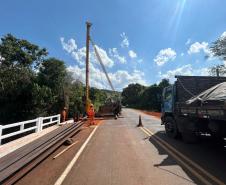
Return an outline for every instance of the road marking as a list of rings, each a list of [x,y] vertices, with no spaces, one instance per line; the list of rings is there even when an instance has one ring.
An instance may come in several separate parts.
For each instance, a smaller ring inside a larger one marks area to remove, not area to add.
[[[68,165],[64,171],[61,175],[57,180],[54,185],[61,185],[66,177],[69,173],[71,170],[73,166],[76,162],[83,151],[90,140],[99,126],[100,125],[96,126],[92,132],[81,147],[72,160]]]
[[[73,146],[79,142],[77,141],[76,141],[70,145],[60,152],[55,156],[52,158],[55,159],[61,155],[68,150]]]
[[[200,166],[181,153],[173,147],[157,136],[152,132],[148,129],[146,128],[142,128],[140,129],[148,135],[153,137],[151,138],[153,139],[163,148],[171,155],[182,164],[192,173],[204,183],[206,184],[210,184],[204,177],[195,171],[189,166],[181,160],[178,156],[179,156],[184,160],[186,161],[199,170],[208,177],[212,180],[217,184],[222,185],[226,184],[224,183],[215,177],[205,170]]]
[[[205,184],[207,185],[211,185],[211,183],[210,183],[203,177],[198,173],[196,172],[189,166],[177,156],[166,147],[159,142],[155,137],[152,137],[153,141],[154,140],[166,151],[175,159],[180,163],[195,176],[201,181]],[[154,136],[151,134],[143,128],[141,127],[139,128],[149,136]]]

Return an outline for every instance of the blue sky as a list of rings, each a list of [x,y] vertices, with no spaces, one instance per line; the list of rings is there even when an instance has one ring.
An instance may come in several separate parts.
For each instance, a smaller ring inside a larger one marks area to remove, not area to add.
[[[88,20],[92,22],[91,35],[96,44],[115,87],[119,90],[128,84],[138,82],[146,85],[157,83],[163,78],[169,78],[172,80],[174,75],[178,74],[193,75],[207,75],[207,68],[216,64],[224,62],[213,58],[206,60],[204,55],[211,54],[208,48],[212,42],[221,36],[226,36],[226,13],[225,9],[226,5],[226,1],[220,0],[143,0],[139,1],[123,0],[105,1],[107,0],[84,0],[80,1],[76,0],[41,0],[37,1],[33,0],[22,0],[18,1],[9,0],[0,2],[0,36],[10,33],[19,38],[23,38],[48,49],[50,55],[63,60],[74,77],[84,81],[84,55],[85,37],[86,31],[85,22]],[[102,88],[109,88],[104,76],[95,58],[92,47],[91,50],[91,85]]]

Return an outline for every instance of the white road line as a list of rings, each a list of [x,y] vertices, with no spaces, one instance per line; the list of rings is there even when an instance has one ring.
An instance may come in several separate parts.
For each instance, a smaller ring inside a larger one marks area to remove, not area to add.
[[[83,151],[90,140],[99,126],[100,125],[96,126],[92,132],[86,140],[84,144],[81,147],[72,160],[68,165],[64,171],[61,175],[57,180],[54,185],[60,185],[62,184],[64,180],[71,170],[73,166],[76,162]]]

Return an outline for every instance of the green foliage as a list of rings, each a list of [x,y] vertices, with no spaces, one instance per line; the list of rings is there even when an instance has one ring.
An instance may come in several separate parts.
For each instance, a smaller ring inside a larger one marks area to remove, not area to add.
[[[103,105],[107,98],[107,93],[105,91],[97,89],[98,88],[91,88],[90,91],[90,98],[91,102],[93,102],[95,110],[97,111],[100,106]]]
[[[40,86],[39,84],[35,83],[32,86],[31,93],[32,91],[31,106],[31,110],[29,114],[33,117],[38,116],[45,116],[49,115],[50,109],[51,111],[52,106],[54,103],[54,97],[50,88],[46,86]]]
[[[139,107],[140,105],[141,100],[140,102],[140,100],[141,96],[146,88],[144,88],[146,87],[141,85],[137,83],[135,84],[129,84],[128,87],[124,88],[122,94],[122,103],[123,105],[127,105],[131,107]]]
[[[215,57],[218,57],[224,61],[226,60],[226,39],[225,35],[223,38],[222,36],[219,38],[214,42],[213,43],[210,48],[211,51]]]
[[[1,122],[13,122],[17,120],[20,121],[25,119],[26,117],[27,112],[29,112],[30,108],[30,101],[32,94],[31,95],[32,83],[32,79],[33,81],[34,76],[33,72],[31,70],[24,67],[21,68],[7,67],[0,66],[0,81],[1,85],[0,90],[0,114]]]
[[[68,90],[67,86],[69,86],[71,82],[67,83],[66,84],[66,79],[67,75],[66,68],[64,62],[54,58],[51,58],[44,60],[40,66],[37,78],[38,78],[38,82],[41,86],[45,86],[50,88],[52,92],[53,103],[50,110],[51,110],[50,113],[57,113],[61,111],[64,106],[68,107]]]
[[[211,52],[215,58],[216,57],[219,58],[221,60],[226,61],[226,39],[225,35],[223,38],[222,36],[219,38],[214,42],[212,44],[210,48]],[[212,67],[209,70],[209,74],[215,76],[217,75],[217,69],[218,69],[220,77],[221,76],[222,76],[226,74],[226,66],[224,65],[216,65]]]
[[[139,84],[131,84],[123,90],[122,95],[122,101],[123,105],[130,107],[143,109],[155,111],[160,111],[161,109],[161,102],[162,92],[164,88],[165,87],[169,86],[169,82],[167,79],[163,79],[158,85],[156,84],[152,85],[148,87],[145,87]]]
[[[1,39],[0,46],[0,123],[4,124],[27,120],[42,116],[57,114],[65,107],[69,109],[68,116],[73,117],[78,113],[85,113],[84,102],[85,87],[80,81],[74,81],[71,74],[67,72],[66,67],[64,62],[55,58],[46,58],[48,53],[45,48],[42,48],[25,40],[16,38],[10,34],[8,34]],[[105,102],[106,98],[113,93],[110,91],[100,90],[95,88],[91,88],[90,97],[95,106],[96,109]]]
[[[50,58],[43,61],[39,69],[38,78],[40,84],[50,87],[52,89],[53,93],[58,94],[62,93],[63,88],[65,80],[66,74],[67,76],[66,67],[64,63],[64,62],[54,58]]]
[[[69,117],[74,117],[77,113],[82,114],[85,112],[85,105],[83,99],[83,97],[85,93],[85,89],[83,85],[80,81],[75,81],[70,85],[69,102]]]
[[[226,66],[224,65],[218,65],[211,67],[209,70],[209,74],[212,76],[217,76],[217,69],[219,73],[219,76],[224,76],[226,73]]]
[[[1,37],[0,52],[0,56],[4,58],[4,60],[0,62],[2,66],[13,67],[17,66],[18,67],[22,66],[25,67],[30,67],[33,65],[37,65],[42,62],[44,56],[48,54],[45,48],[41,48],[41,49],[36,45],[32,44],[26,40],[20,39],[15,38],[13,35],[9,34],[5,35],[2,39]]]

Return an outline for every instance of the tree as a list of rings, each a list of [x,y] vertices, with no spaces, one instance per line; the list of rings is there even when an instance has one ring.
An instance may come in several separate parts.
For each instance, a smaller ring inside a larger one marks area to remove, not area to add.
[[[100,106],[104,104],[107,98],[107,93],[105,91],[95,88],[91,87],[93,88],[90,88],[90,98],[91,102],[93,102],[95,109],[96,110],[98,110]]]
[[[219,76],[224,76],[226,73],[226,66],[224,65],[217,65],[212,67],[209,69],[209,74],[213,76],[217,76],[218,75],[217,72],[218,70]]]
[[[222,36],[219,38],[214,42],[213,41],[211,48],[210,46],[210,50],[213,55],[214,56],[224,61],[226,61],[226,36]],[[211,67],[209,71],[210,75],[216,75],[216,73],[217,69],[218,69],[220,77],[221,75],[226,75],[226,66],[224,65],[217,65],[212,67]]]
[[[54,101],[51,107],[51,112],[60,112],[63,108],[64,106],[68,107],[68,97],[69,95],[67,86],[70,85],[71,81],[66,83],[66,79],[71,80],[67,75],[66,67],[63,61],[59,60],[55,58],[50,58],[43,61],[39,69],[38,76],[38,82],[41,86],[45,86],[50,88],[51,89]]]
[[[213,42],[211,47],[210,48],[210,49],[212,53],[215,57],[218,57],[224,61],[226,60],[226,36],[222,36],[219,38],[214,42]]]
[[[159,111],[161,111],[161,107],[162,93],[164,88],[170,85],[169,80],[167,79],[162,79],[162,80],[158,85],[156,84],[150,86],[143,92],[142,97],[142,103],[141,103],[143,108],[150,110]]]
[[[1,37],[0,51],[0,55],[3,60],[1,60],[1,67],[16,67],[14,66],[21,67],[30,67],[39,65],[43,60],[46,55],[48,54],[46,49],[44,48],[40,48],[36,45],[31,43],[26,40],[22,39],[18,39],[13,36],[14,35],[8,34],[7,35],[2,38]]]
[[[43,59],[47,55],[47,51],[43,48],[39,48],[38,46],[31,43],[25,40],[15,38],[15,37],[9,34],[1,38],[0,49],[0,57],[1,55],[0,67],[0,121],[4,123],[9,123],[17,121],[21,121],[29,118],[33,115],[30,114],[31,108],[31,100],[32,96],[33,82],[35,79],[35,74],[33,70],[33,66],[37,66]]]
[[[69,102],[69,117],[71,117],[76,116],[74,115],[78,113],[80,114],[85,112],[85,108],[83,100],[83,97],[85,92],[85,88],[83,84],[79,81],[77,80],[73,82],[70,87]]]
[[[135,84],[129,84],[128,87],[124,88],[122,94],[122,104],[127,105],[133,107],[139,107],[140,101],[139,101],[142,94],[145,89],[145,87],[137,83]]]
[[[160,111],[161,103],[161,94],[162,92],[160,87],[156,84],[149,86],[143,93],[141,97],[142,102],[141,105],[142,103],[142,108],[150,110]]]
[[[168,87],[170,85],[169,80],[170,79],[162,79],[162,80],[158,85],[161,89],[162,90],[166,87]]]
[[[160,111],[161,109],[161,104],[162,92],[164,88],[170,85],[169,80],[167,79],[162,79],[162,81],[157,85],[158,84],[154,84],[148,87],[143,86],[139,84],[131,84],[123,90],[122,95],[122,102],[124,105],[128,105],[130,107],[145,109],[149,110]]]
[[[0,123],[5,124],[32,119],[41,116],[45,116],[59,113],[65,105],[69,110],[69,115],[70,117],[74,116],[76,112],[83,113],[84,111],[84,104],[83,100],[85,89],[82,83],[73,79],[71,74],[66,69],[65,62],[54,58],[47,58],[47,50],[29,42],[29,41],[23,39],[19,39],[10,34],[8,34],[1,39],[0,46]],[[91,88],[90,96],[95,106],[97,107],[103,104],[108,95],[113,94],[113,92]]]

